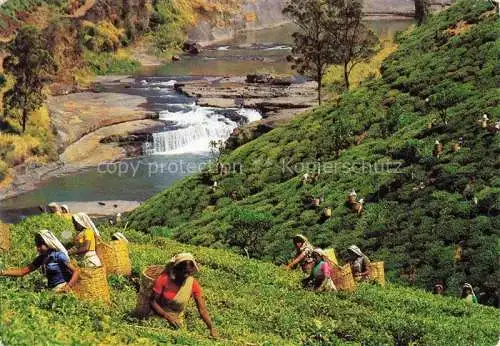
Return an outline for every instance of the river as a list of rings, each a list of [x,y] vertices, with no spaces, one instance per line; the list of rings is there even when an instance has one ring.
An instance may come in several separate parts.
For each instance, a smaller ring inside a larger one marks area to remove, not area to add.
[[[210,140],[226,139],[238,124],[226,112],[235,112],[249,121],[259,120],[259,114],[252,110],[223,110],[196,106],[195,101],[178,93],[173,88],[175,81],[233,75],[235,76],[256,73],[292,74],[286,59],[291,50],[293,25],[285,25],[280,27],[241,34],[231,41],[221,43],[207,48],[198,56],[182,56],[182,61],[166,65],[159,68],[145,68],[136,77],[135,83],[128,89],[105,86],[106,91],[129,93],[147,97],[149,108],[160,113],[160,118],[166,122],[165,131],[153,135],[154,139],[147,149],[148,156],[83,170],[75,174],[59,176],[40,185],[38,189],[0,202],[0,219],[10,223],[39,212],[37,207],[52,201],[65,202],[91,202],[116,200],[123,201],[143,201],[166,188],[181,178],[199,171],[211,158],[209,147]],[[396,32],[404,30],[411,24],[411,20],[389,20],[385,19],[368,21],[369,26],[382,37],[393,36]]]

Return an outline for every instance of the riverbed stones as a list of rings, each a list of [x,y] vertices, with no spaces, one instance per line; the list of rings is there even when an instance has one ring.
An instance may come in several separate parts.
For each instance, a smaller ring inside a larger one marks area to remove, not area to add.
[[[185,42],[183,45],[182,49],[183,51],[192,55],[197,55],[201,53],[202,51],[202,47],[199,43],[195,42]]]

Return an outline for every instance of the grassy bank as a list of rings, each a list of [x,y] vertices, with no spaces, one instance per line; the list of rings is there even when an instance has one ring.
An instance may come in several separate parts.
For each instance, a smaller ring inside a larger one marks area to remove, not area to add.
[[[19,135],[20,130],[19,125],[13,122],[8,122],[12,132],[0,132],[0,182],[10,175],[9,169],[20,164],[35,165],[43,164],[53,160],[57,157],[54,146],[54,135],[49,116],[47,107],[43,106],[38,110],[32,113],[25,133]]]
[[[333,104],[328,104],[300,117],[290,125],[275,130],[223,156],[223,163],[240,165],[244,168],[223,176],[215,170],[187,178],[149,200],[129,217],[132,227],[149,233],[171,235],[178,240],[199,245],[230,248],[242,254],[252,238],[252,256],[282,263],[290,256],[292,234],[305,233],[318,246],[342,249],[353,243],[360,245],[370,257],[385,261],[392,281],[430,289],[437,280],[444,280],[453,296],[464,281],[469,281],[487,291],[495,289],[499,273],[497,266],[500,186],[497,176],[500,137],[480,126],[478,121],[486,112],[493,123],[499,119],[498,60],[500,25],[489,5],[482,1],[459,1],[454,7],[431,18],[427,24],[400,36],[398,49],[382,63],[381,78],[365,81],[356,89],[343,95]],[[360,216],[353,214],[344,202],[353,187],[365,201],[365,212]],[[303,172],[316,172],[319,162],[323,172],[316,183],[300,185]],[[444,145],[444,151],[437,156],[432,155],[436,139]],[[312,198],[322,198],[320,209],[311,206]],[[458,152],[451,150],[461,136],[464,142]],[[332,208],[332,217],[324,219],[322,209]],[[235,239],[234,234],[245,230],[243,239]],[[218,181],[218,190],[211,190],[213,181]],[[454,255],[459,245],[462,251],[458,259]],[[265,218],[265,224],[253,222]]]
[[[316,294],[300,289],[300,273],[290,273],[271,264],[244,258],[227,251],[185,245],[163,238],[155,238],[132,231],[125,231],[131,242],[131,255],[133,263],[133,278],[110,277],[112,305],[105,306],[83,303],[70,296],[58,296],[40,289],[43,284],[42,276],[38,273],[22,279],[0,278],[0,340],[7,345],[30,344],[130,344],[153,345],[166,344],[205,345],[213,344],[238,345],[258,344],[263,345],[346,345],[350,344],[453,345],[464,344],[493,345],[498,340],[496,322],[500,316],[498,310],[480,306],[471,306],[457,299],[435,297],[422,291],[390,285],[384,289],[372,285],[363,286],[354,294]],[[142,268],[149,265],[166,263],[172,255],[182,251],[192,251],[203,267],[198,276],[203,287],[209,310],[222,338],[216,342],[206,338],[207,332],[193,305],[189,306],[186,329],[179,331],[170,330],[162,320],[156,318],[139,322],[131,314],[136,302],[135,282]],[[71,227],[68,221],[49,216],[30,218],[12,227],[13,235],[12,251],[0,255],[0,267],[26,264],[35,254],[32,234],[38,229],[49,228],[59,235]],[[115,230],[107,229],[103,233],[107,238]]]

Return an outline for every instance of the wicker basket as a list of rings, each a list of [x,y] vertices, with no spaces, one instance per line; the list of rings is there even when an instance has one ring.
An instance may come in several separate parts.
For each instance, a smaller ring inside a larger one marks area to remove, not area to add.
[[[155,266],[150,266],[143,270],[141,277],[140,291],[137,295],[137,303],[135,311],[135,315],[140,318],[145,318],[151,315],[151,297],[154,284],[156,280],[164,270],[166,266],[154,265]]]
[[[332,279],[337,289],[340,290],[352,292],[356,289],[356,284],[353,277],[351,268],[349,264],[347,264],[342,267],[333,268]]]
[[[128,243],[121,240],[117,240],[106,243],[98,243],[96,247],[96,251],[103,264],[106,269],[107,274],[115,274],[119,275],[130,276],[132,272],[132,267],[130,258],[129,254]]]
[[[378,283],[382,286],[385,286],[384,262],[372,262],[370,265],[370,279]]]
[[[77,282],[73,288],[75,295],[79,298],[83,300],[92,301],[102,301],[106,303],[110,303],[110,293],[106,273],[104,266],[99,268],[80,268],[80,276]]]
[[[324,217],[326,218],[330,218],[332,215],[332,209],[330,208],[325,208],[323,211]]]
[[[330,263],[331,261],[334,265],[338,265],[338,261],[336,257],[335,250],[332,248],[327,248],[329,249],[325,249],[324,252],[329,261]]]
[[[6,251],[10,249],[10,229],[9,225],[5,224],[0,224],[0,251]]]

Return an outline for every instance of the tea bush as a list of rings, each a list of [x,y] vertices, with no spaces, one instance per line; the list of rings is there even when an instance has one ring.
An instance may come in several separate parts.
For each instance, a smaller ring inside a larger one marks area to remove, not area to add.
[[[121,345],[125,344],[142,345],[176,344],[191,345],[247,345],[251,344],[268,345],[347,345],[351,344],[450,345],[466,344],[493,345],[497,340],[499,312],[495,309],[477,305],[472,306],[453,298],[437,297],[419,290],[389,285],[385,288],[364,284],[354,293],[330,293],[316,294],[300,288],[300,273],[288,272],[272,264],[245,258],[227,251],[181,244],[171,240],[134,231],[101,227],[102,237],[107,238],[117,230],[123,231],[130,241],[133,276],[129,278],[113,276],[108,279],[111,287],[112,303],[108,306],[82,302],[69,295],[56,295],[42,288],[44,281],[38,272],[21,279],[0,277],[0,340],[6,345],[36,344]],[[193,304],[189,305],[186,317],[186,327],[177,331],[171,330],[162,319],[137,320],[132,314],[136,301],[136,285],[139,273],[148,265],[166,263],[174,253],[192,251],[202,268],[197,275],[203,288],[209,310],[221,337],[215,341],[207,338],[208,333]],[[47,228],[53,230],[58,236],[72,227],[69,221],[56,216],[45,215],[30,218],[12,227],[13,236],[11,251],[0,254],[0,268],[27,264],[36,255],[32,236],[37,230]]]
[[[498,61],[500,25],[488,1],[459,1],[449,9],[429,19],[426,24],[398,36],[399,48],[383,62],[379,79],[362,82],[359,88],[341,95],[339,99],[300,116],[290,124],[276,129],[224,155],[221,162],[244,166],[242,172],[221,176],[213,170],[181,181],[142,205],[128,218],[132,227],[145,233],[153,226],[166,226],[175,239],[193,244],[218,247],[224,244],[217,240],[218,234],[228,228],[227,212],[235,207],[257,212],[264,211],[272,215],[274,225],[262,236],[265,252],[254,256],[282,264],[293,250],[290,238],[296,233],[304,233],[317,245],[344,249],[351,244],[358,244],[372,258],[385,261],[391,278],[397,282],[430,289],[438,279],[445,281],[454,292],[466,280],[486,290],[495,288],[500,269],[496,266],[500,216],[498,166],[500,137],[482,128],[477,121],[486,113],[493,123],[500,119]],[[360,216],[353,214],[343,202],[353,187],[366,202],[366,211]],[[303,185],[299,181],[304,172],[317,172],[315,165],[322,165],[322,174],[317,182]],[[467,255],[455,263],[452,253],[459,243]],[[306,201],[311,197],[323,199],[320,208],[312,210]],[[445,146],[439,158],[432,154],[436,139]],[[452,146],[461,136],[464,142],[460,151],[453,153]],[[323,207],[332,208],[332,217],[326,220],[321,217]],[[469,25],[457,34],[454,29],[461,20]],[[218,181],[220,189],[214,193],[209,187],[212,180]],[[234,192],[237,197],[234,201],[226,198]]]

